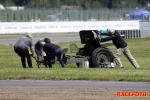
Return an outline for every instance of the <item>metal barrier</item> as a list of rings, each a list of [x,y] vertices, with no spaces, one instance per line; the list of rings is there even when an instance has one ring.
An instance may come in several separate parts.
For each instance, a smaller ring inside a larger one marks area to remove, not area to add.
[[[125,39],[134,38],[141,38],[141,34],[140,30],[119,30],[118,32],[122,35],[126,36],[125,37]]]
[[[137,10],[133,8],[122,8],[110,9],[106,8],[92,9],[69,9],[51,8],[39,9],[35,8],[33,9],[27,8],[23,10],[16,9],[18,10],[7,9],[3,10],[0,9],[0,21],[3,22],[22,22],[39,21],[73,21],[114,21],[125,20],[129,20],[129,18],[124,15],[127,14],[128,14],[133,12]]]

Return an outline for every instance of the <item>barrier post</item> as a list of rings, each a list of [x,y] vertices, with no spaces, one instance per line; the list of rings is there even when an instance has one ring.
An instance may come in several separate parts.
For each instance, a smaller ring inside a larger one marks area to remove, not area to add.
[[[141,38],[141,33],[139,29],[139,38]]]

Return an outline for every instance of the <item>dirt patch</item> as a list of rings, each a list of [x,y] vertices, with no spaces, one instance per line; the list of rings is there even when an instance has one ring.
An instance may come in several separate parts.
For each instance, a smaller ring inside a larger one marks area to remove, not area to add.
[[[67,88],[63,87],[63,88],[39,87],[1,87],[0,90],[0,100],[142,100],[150,100],[150,90],[141,90],[123,89],[108,89],[90,88]],[[123,93],[130,92],[146,92],[147,96],[148,97],[117,97],[117,92],[121,92],[119,93],[125,92]]]

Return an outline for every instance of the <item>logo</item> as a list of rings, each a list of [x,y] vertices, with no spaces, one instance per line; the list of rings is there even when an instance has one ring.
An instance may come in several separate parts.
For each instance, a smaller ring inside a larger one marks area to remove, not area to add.
[[[145,92],[124,92],[126,93],[122,92],[123,93],[117,92],[117,97],[147,97],[147,93]]]

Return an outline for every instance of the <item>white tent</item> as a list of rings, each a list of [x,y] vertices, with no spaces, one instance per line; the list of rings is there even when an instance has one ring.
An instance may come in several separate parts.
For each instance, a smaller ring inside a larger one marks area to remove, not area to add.
[[[4,6],[0,4],[0,10],[5,10]]]

